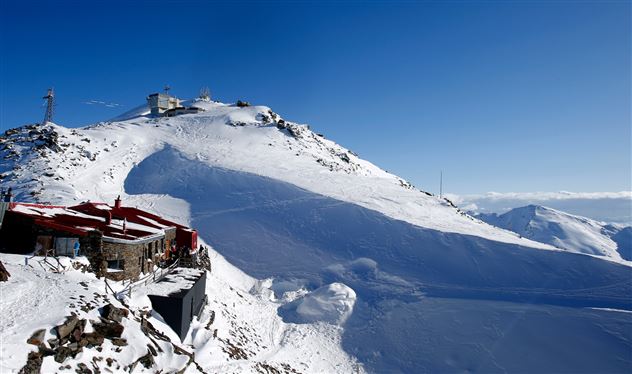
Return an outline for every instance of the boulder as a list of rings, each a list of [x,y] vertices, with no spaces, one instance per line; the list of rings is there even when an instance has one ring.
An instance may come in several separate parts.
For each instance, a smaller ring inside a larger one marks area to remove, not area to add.
[[[122,321],[122,318],[127,318],[129,314],[129,310],[122,308],[118,308],[110,303],[103,307],[101,314],[103,318],[113,321],[120,322]]]
[[[72,342],[79,342],[82,338],[82,337],[85,327],[87,321],[84,319],[78,321],[71,333],[69,339]]]
[[[84,334],[84,339],[86,340],[87,344],[89,344],[93,346],[100,346],[104,341],[104,337],[101,335],[95,332],[91,333],[88,333]]]
[[[35,331],[31,337],[27,340],[27,343],[30,344],[38,346],[42,344],[44,342],[45,334],[45,329],[41,329],[36,331]]]
[[[92,372],[87,366],[87,365],[83,363],[79,363],[77,369],[74,371],[79,374],[92,374]]]
[[[74,316],[67,317],[66,321],[63,324],[56,327],[56,331],[59,339],[63,339],[69,336],[75,328],[79,320],[76,316],[72,315]]]
[[[77,353],[72,351],[69,347],[62,346],[58,348],[54,357],[54,360],[59,363],[63,363],[66,359],[68,356],[73,357]]]
[[[124,326],[118,322],[102,319],[102,322],[93,322],[92,325],[94,331],[106,338],[116,338],[121,337],[122,333],[124,330]]]

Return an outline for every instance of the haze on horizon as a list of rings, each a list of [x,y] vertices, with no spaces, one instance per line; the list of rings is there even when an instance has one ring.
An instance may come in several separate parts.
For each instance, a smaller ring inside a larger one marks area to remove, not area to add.
[[[0,1],[0,130],[40,121],[43,115],[42,97],[48,87],[55,86],[58,98],[55,119],[61,125],[75,127],[109,119],[144,102],[146,95],[169,84],[180,98],[194,97],[202,86],[210,86],[215,99],[230,103],[238,99],[269,106],[287,118],[304,123],[387,170],[407,178],[420,188],[438,193],[439,170],[443,170],[445,191],[460,195],[490,192],[577,191],[631,191],[631,2],[623,2],[430,2],[300,2],[296,3],[262,2],[209,3],[196,1],[172,2],[76,2]]]

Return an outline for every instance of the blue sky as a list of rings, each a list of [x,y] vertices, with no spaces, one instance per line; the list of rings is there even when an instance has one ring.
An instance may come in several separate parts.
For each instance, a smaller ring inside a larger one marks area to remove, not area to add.
[[[67,126],[79,126],[110,118],[143,103],[147,94],[169,84],[176,96],[195,97],[202,86],[209,86],[216,100],[230,102],[240,99],[268,106],[288,119],[304,123],[387,170],[403,176],[424,190],[438,191],[439,170],[443,170],[445,191],[457,193],[552,191],[618,191],[631,189],[631,3],[626,1],[407,2],[261,2],[143,1],[133,2],[97,1],[13,2],[0,0],[0,130],[42,120],[42,98],[48,86],[55,86],[58,100],[55,122]],[[92,99],[121,105],[113,108],[98,104],[84,104]]]

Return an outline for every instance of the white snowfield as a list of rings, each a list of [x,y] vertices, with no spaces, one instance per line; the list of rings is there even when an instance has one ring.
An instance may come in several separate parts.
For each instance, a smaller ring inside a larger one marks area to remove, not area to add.
[[[3,188],[13,187],[17,199],[65,205],[87,200],[111,202],[120,194],[124,204],[153,211],[169,219],[196,227],[202,239],[214,247],[213,272],[208,288],[211,309],[216,311],[219,342],[197,326],[184,343],[193,346],[202,366],[213,372],[265,371],[262,362],[277,368],[286,363],[299,372],[342,373],[365,371],[381,373],[462,372],[631,372],[632,314],[620,311],[632,310],[632,268],[621,258],[572,253],[495,227],[464,214],[447,201],[425,193],[301,125],[285,121],[265,106],[240,107],[213,102],[195,101],[205,112],[168,118],[147,118],[142,107],[114,121],[72,130],[52,124],[17,129],[1,140],[0,167]],[[252,353],[236,360],[220,353],[237,335]],[[149,308],[141,292],[129,300],[136,308]],[[14,340],[2,331],[3,338],[22,346],[26,332]],[[13,260],[12,270],[20,273],[18,260]],[[5,367],[15,371],[17,358]],[[63,320],[62,310],[57,309],[57,320]]]

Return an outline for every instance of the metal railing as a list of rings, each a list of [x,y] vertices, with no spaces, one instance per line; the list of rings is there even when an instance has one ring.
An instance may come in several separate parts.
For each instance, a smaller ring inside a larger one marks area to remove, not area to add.
[[[114,292],[107,282],[107,278],[105,281],[106,285],[106,293],[108,288],[109,288],[113,295],[114,295],[119,299],[126,294],[131,298],[132,291],[140,287],[144,287],[152,283],[158,282],[173,271],[179,264],[179,259],[176,259],[173,264],[170,265],[166,268],[159,268],[153,271],[153,272],[134,282],[130,282],[122,291]]]

